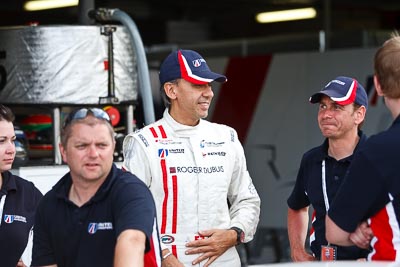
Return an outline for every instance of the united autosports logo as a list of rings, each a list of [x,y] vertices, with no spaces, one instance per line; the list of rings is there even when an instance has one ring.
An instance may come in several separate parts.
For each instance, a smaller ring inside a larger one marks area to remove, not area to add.
[[[166,149],[159,149],[158,152],[158,157],[162,159],[165,159],[168,155],[168,150]]]
[[[177,149],[159,149],[158,152],[158,157],[162,159],[164,159],[170,154],[182,154],[184,153],[184,149],[179,148]]]
[[[97,232],[97,223],[89,223],[88,229],[88,233],[91,234],[93,234]]]
[[[17,221],[25,223],[27,222],[26,217],[18,215],[13,215],[5,214],[3,218],[5,223],[10,224],[14,222],[15,221]]]
[[[182,148],[179,148],[175,149],[168,149],[168,152],[174,154],[182,154],[184,153],[184,149]]]
[[[9,224],[12,223],[13,223],[14,219],[14,215],[4,215],[4,222]]]
[[[98,223],[89,223],[88,228],[88,233],[91,234],[95,234],[97,231],[102,230],[111,230],[113,229],[113,225],[112,222],[102,222]]]
[[[204,63],[207,62],[203,59],[201,58],[199,59],[193,60],[192,63],[194,67],[200,67],[203,61]]]

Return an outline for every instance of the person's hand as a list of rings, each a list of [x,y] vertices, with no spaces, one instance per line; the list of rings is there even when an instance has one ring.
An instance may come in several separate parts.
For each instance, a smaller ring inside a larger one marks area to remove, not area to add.
[[[293,262],[299,262],[312,261],[316,261],[316,258],[312,255],[307,252],[304,248],[300,249],[292,249],[291,252],[291,257]]]
[[[361,248],[368,249],[370,244],[371,239],[373,238],[373,234],[372,230],[367,223],[368,222],[363,222],[359,224],[359,225],[353,233],[351,233],[349,237],[352,242],[357,246]]]
[[[17,263],[16,267],[27,267],[22,260],[23,259],[19,259],[18,263]]]
[[[184,266],[174,255],[170,255],[165,259],[162,260],[162,267],[184,267]]]
[[[184,265],[172,254],[171,254],[164,259],[162,259],[162,267],[184,267]],[[169,254],[169,249],[164,249],[162,252],[162,256],[165,256],[168,252]]]
[[[237,239],[237,235],[234,230],[218,229],[210,229],[212,230],[199,231],[199,235],[206,237],[206,238],[189,242],[185,245],[190,248],[184,253],[189,254],[202,254],[194,260],[191,264],[197,264],[205,260],[207,260],[204,266],[205,267],[209,266],[213,262],[230,248],[236,245]]]

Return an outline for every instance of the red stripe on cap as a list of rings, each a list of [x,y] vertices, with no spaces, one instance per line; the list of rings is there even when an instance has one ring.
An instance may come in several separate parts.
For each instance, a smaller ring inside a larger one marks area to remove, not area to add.
[[[182,78],[191,83],[200,85],[209,83],[213,81],[212,79],[207,79],[196,76],[192,74],[190,69],[189,66],[188,66],[185,58],[182,54],[181,51],[178,51],[178,61],[180,66],[181,76]]]
[[[331,99],[340,105],[346,105],[350,104],[354,102],[356,97],[356,93],[358,85],[357,81],[354,79],[353,78],[353,82],[350,87],[348,92],[345,97],[339,98],[335,98],[331,97]]]
[[[245,142],[247,135],[257,104],[261,92],[263,87],[272,58],[272,55],[267,55],[265,56],[236,57],[230,58],[225,75],[229,78],[229,82],[222,84],[220,92],[216,103],[214,112],[211,119],[214,122],[225,124],[235,128],[238,134],[239,139],[242,143]]]

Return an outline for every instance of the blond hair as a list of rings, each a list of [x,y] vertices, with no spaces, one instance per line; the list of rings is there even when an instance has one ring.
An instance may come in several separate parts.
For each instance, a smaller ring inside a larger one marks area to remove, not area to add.
[[[374,71],[383,93],[386,97],[393,98],[400,98],[400,37],[397,31],[396,31],[391,34],[391,38],[386,41],[377,51],[375,55],[374,62]]]

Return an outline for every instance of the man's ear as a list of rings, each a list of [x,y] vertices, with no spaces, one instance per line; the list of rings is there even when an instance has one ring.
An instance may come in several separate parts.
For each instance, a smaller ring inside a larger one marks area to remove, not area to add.
[[[60,142],[59,144],[59,148],[62,158],[65,163],[67,163],[67,158],[66,151],[64,147]]]
[[[176,97],[176,85],[174,83],[166,82],[164,85],[164,90],[166,95],[171,99],[175,99]]]
[[[366,107],[364,106],[359,107],[356,111],[356,123],[359,124],[363,121],[365,120],[366,112]]]
[[[374,85],[378,95],[381,96],[383,96],[383,94],[380,83],[379,82],[377,75],[375,73],[374,78]]]

